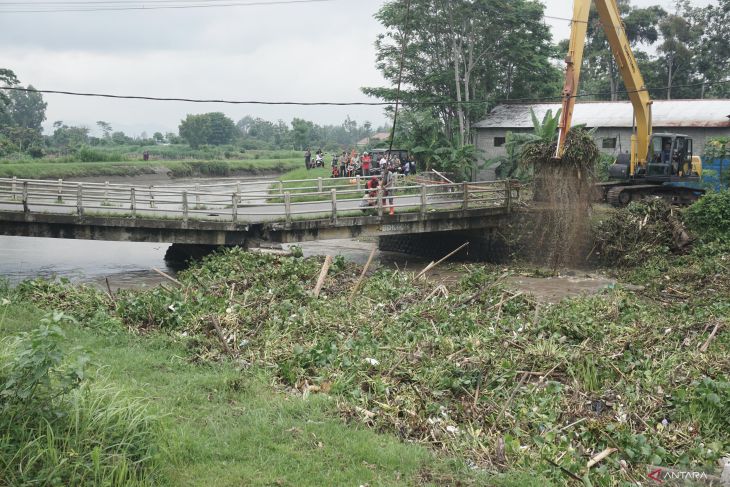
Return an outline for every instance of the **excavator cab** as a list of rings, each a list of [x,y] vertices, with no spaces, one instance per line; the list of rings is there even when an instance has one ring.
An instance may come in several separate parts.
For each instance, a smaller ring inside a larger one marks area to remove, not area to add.
[[[699,173],[693,152],[693,140],[685,135],[661,133],[653,134],[651,139],[645,177],[650,180],[658,182],[694,180],[699,177]]]

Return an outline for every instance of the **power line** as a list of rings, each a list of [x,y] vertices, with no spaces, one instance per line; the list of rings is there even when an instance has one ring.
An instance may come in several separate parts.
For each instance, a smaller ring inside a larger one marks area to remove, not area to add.
[[[276,5],[303,4],[314,3],[331,2],[337,0],[276,0],[268,2],[263,1],[245,2],[219,3],[198,4],[201,3],[182,5],[160,5],[144,6],[142,1],[136,6],[83,7],[65,8],[55,9],[51,8],[11,10],[4,10],[0,9],[0,13],[51,13],[74,12],[91,12],[156,10],[177,9],[175,10],[186,9],[215,8],[228,7],[246,7]],[[209,0],[201,0],[204,2]]]
[[[161,97],[79,92],[56,90],[42,90],[12,86],[0,88],[0,89],[27,92],[35,92],[45,94],[56,94],[73,96],[118,99],[151,101],[196,103],[205,104],[213,103],[237,105],[269,105],[292,106],[391,106],[396,103],[392,101],[374,102],[338,102],[320,101],[316,102],[286,101],[242,100],[210,99],[201,99],[178,97]],[[519,98],[496,100],[473,100],[460,102],[452,100],[430,101],[405,101],[401,100],[397,103],[406,106],[438,106],[461,105],[484,105],[492,103],[538,102],[549,102],[562,99],[561,94],[552,97],[532,98]],[[674,85],[670,88],[686,88],[706,86],[722,85],[730,83],[730,79],[720,81]],[[647,91],[662,91],[670,89],[669,85],[661,88],[647,88],[642,90],[620,91],[615,94],[623,95]],[[611,93],[582,93],[575,96],[576,98],[599,97],[609,97]]]
[[[543,17],[547,19],[558,20],[562,20],[570,22],[579,23],[584,23],[588,24],[590,22],[581,20],[564,17],[560,17],[547,15],[543,15]]]

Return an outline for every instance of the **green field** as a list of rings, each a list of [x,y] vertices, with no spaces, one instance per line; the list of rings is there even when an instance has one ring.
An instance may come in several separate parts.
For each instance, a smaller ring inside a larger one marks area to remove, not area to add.
[[[296,165],[296,161],[284,159],[260,159],[256,160],[198,161],[139,161],[117,162],[69,162],[65,163],[57,162],[38,162],[0,163],[0,177],[14,177],[32,179],[71,179],[81,177],[125,176],[134,176],[146,174],[168,174],[172,177],[205,176],[223,177],[236,174],[249,175],[258,175],[285,172]]]

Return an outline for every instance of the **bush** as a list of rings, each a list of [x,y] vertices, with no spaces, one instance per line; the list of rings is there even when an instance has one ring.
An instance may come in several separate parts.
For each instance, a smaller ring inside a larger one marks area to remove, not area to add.
[[[730,190],[726,190],[719,192],[710,192],[686,210],[685,218],[688,225],[693,232],[705,242],[719,241],[724,242],[730,242]]]
[[[37,329],[14,339],[3,339],[0,355],[0,485],[104,485],[117,486],[140,485],[148,483],[154,442],[154,421],[146,412],[144,405],[137,401],[121,400],[119,392],[110,387],[91,384],[85,379],[86,356],[79,356],[74,363],[68,364],[60,343],[66,338],[58,323],[67,318],[61,313],[55,313]]]
[[[117,162],[125,160],[125,157],[120,153],[93,149],[87,146],[82,146],[76,150],[73,159],[79,162]]]

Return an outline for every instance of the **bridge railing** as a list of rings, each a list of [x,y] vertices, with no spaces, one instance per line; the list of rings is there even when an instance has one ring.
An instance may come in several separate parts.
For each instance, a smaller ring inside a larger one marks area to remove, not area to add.
[[[245,184],[237,182],[213,185],[173,186],[138,186],[103,183],[86,183],[0,178],[0,211],[21,211],[26,213],[93,214],[136,218],[228,221],[246,223],[328,218],[335,220],[339,217],[367,214],[382,216],[392,208],[397,212],[419,213],[423,216],[430,212],[495,208],[510,211],[515,201],[519,199],[520,186],[512,181],[417,184],[399,178],[393,188],[370,190],[364,189],[364,180],[353,178],[316,179],[296,181],[297,186],[289,187],[279,181]]]

